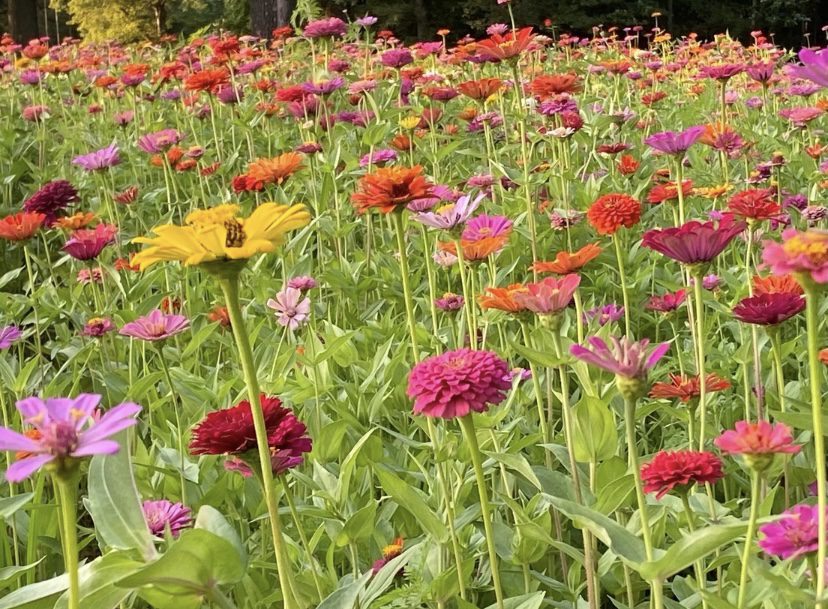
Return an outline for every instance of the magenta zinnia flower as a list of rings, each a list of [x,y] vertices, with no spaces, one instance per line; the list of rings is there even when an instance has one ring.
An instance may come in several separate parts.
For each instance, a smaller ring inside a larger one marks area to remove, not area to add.
[[[659,252],[666,256],[683,264],[689,265],[710,262],[724,250],[730,242],[734,238],[746,228],[746,224],[741,221],[735,221],[731,215],[725,215],[721,222],[717,224],[713,222],[690,221],[677,228],[654,229],[646,232],[643,237],[642,245]]]
[[[766,293],[743,299],[733,309],[733,313],[736,318],[746,323],[761,325],[776,325],[785,321],[804,310],[806,303],[805,299],[799,294],[787,293]]]
[[[106,169],[119,164],[121,161],[117,145],[113,143],[108,147],[82,155],[77,156],[73,159],[72,163],[81,167],[87,171],[96,171]]]
[[[485,412],[489,404],[497,405],[506,398],[506,391],[512,386],[507,379],[509,370],[506,362],[493,352],[459,349],[425,359],[412,369],[408,381],[407,395],[415,400],[413,410],[417,413],[432,417],[451,418],[466,416],[473,412]]]
[[[115,326],[111,320],[107,318],[90,318],[85,324],[81,332],[82,336],[93,337],[100,337],[115,329]]]
[[[16,405],[25,424],[33,428],[31,435],[24,435],[7,428],[0,428],[0,450],[18,451],[18,460],[13,463],[6,472],[6,479],[10,482],[20,482],[48,463],[56,462],[57,471],[64,470],[70,460],[101,454],[115,454],[121,446],[109,437],[137,423],[135,417],[142,408],[134,403],[123,403],[101,414],[97,409],[102,397],[96,394],[82,394],[75,398],[49,398],[44,401],[34,396],[18,401]]]
[[[413,62],[414,60],[412,55],[408,49],[401,48],[386,50],[380,57],[380,61],[387,67],[396,68],[398,69]]]
[[[139,138],[137,144],[139,148],[145,152],[152,154],[157,154],[165,151],[172,146],[178,143],[184,138],[184,134],[174,129],[165,129],[145,135]]]
[[[508,236],[511,232],[513,224],[506,216],[492,216],[485,214],[481,214],[468,221],[462,235],[462,240],[474,241],[478,241],[482,239],[496,237],[504,235]]]
[[[159,500],[148,500],[143,502],[142,509],[148,528],[153,536],[162,536],[168,527],[172,537],[177,539],[182,529],[189,527],[192,523],[191,510],[182,504],[171,502],[165,499]]]
[[[784,560],[818,551],[818,519],[819,509],[817,505],[796,505],[783,513],[779,519],[774,522],[760,526],[759,531],[764,537],[757,542],[764,552],[778,557]]]
[[[118,334],[151,342],[160,341],[185,331],[189,326],[189,321],[185,316],[165,313],[159,309],[155,309],[147,315],[138,318],[132,322],[125,324]]]
[[[305,26],[302,33],[305,38],[316,38],[340,36],[344,36],[347,30],[347,25],[343,20],[336,17],[332,17],[311,21]]]
[[[814,282],[822,284],[828,283],[828,231],[816,229],[800,232],[794,229],[787,229],[782,234],[782,244],[771,241],[764,242],[763,260],[771,269],[774,275],[782,275],[791,273],[809,275]]]
[[[807,48],[802,48],[799,52],[798,56],[803,65],[801,66],[789,66],[787,69],[789,75],[795,78],[806,79],[828,89],[828,49],[822,49],[817,51]]]
[[[685,153],[703,134],[705,129],[704,126],[694,126],[680,132],[668,131],[656,133],[644,139],[644,143],[656,150],[665,154],[681,155]]]
[[[307,321],[309,317],[311,304],[310,298],[304,297],[301,290],[293,287],[288,287],[277,293],[275,297],[268,300],[266,304],[270,308],[274,310],[277,317],[277,321],[280,325],[288,328],[293,331],[297,329]]]
[[[595,336],[588,339],[591,349],[577,344],[571,346],[570,353],[577,358],[619,376],[632,379],[645,379],[649,370],[662,358],[669,349],[669,343],[661,343],[648,354],[649,339],[634,341],[626,337],[617,338],[612,336],[610,346],[600,338]]]
[[[7,349],[21,338],[21,332],[15,325],[10,325],[0,328],[0,350],[5,350]]]
[[[288,287],[297,289],[301,291],[305,291],[316,288],[318,284],[316,280],[311,276],[298,276],[290,279],[287,283]]]
[[[548,277],[536,283],[529,283],[525,285],[526,291],[517,291],[514,295],[514,301],[521,306],[528,310],[541,315],[551,315],[566,309],[571,301],[574,293],[580,283],[580,276],[576,274],[568,274],[560,278]]]
[[[98,225],[93,229],[81,229],[74,231],[63,247],[62,249],[75,259],[85,261],[95,259],[102,251],[106,246],[114,242],[118,231],[117,227],[110,224],[103,223]]]

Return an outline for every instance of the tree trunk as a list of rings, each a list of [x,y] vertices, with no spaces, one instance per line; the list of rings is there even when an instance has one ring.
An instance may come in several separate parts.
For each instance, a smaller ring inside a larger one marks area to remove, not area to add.
[[[277,0],[277,26],[284,26],[289,24],[291,16],[295,7],[295,0]]]
[[[417,38],[420,40],[426,40],[430,34],[428,31],[428,20],[427,9],[424,0],[414,0],[413,5],[415,15],[417,32]]]
[[[38,38],[40,33],[39,29],[37,9],[37,0],[8,0],[8,28],[11,35],[17,42],[25,44],[32,39]]]
[[[293,9],[293,2],[290,0],[249,0],[250,14],[252,30],[255,35],[265,38],[270,38],[274,29],[289,22],[290,16]]]

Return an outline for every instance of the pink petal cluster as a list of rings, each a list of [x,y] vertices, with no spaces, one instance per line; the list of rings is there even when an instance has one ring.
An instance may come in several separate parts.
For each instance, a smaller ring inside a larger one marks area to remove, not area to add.
[[[526,291],[515,292],[514,298],[515,302],[528,310],[541,315],[550,315],[562,311],[568,307],[580,282],[580,276],[576,274],[567,274],[561,278],[547,277],[539,282],[525,284]]]

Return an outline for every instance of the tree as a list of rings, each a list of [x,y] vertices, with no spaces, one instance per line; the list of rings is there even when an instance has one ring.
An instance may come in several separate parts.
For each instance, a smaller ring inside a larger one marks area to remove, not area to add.
[[[24,44],[30,40],[39,37],[39,32],[37,0],[8,0],[8,31],[15,40]]]
[[[252,30],[255,35],[262,37],[270,37],[273,30],[277,27],[287,25],[294,7],[294,2],[291,0],[249,0],[250,17]]]

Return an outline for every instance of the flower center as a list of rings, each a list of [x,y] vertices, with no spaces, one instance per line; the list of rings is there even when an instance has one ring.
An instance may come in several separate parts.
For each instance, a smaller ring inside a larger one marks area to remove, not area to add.
[[[234,218],[233,219],[229,219],[224,222],[224,226],[226,230],[226,247],[240,247],[244,244],[246,237],[242,224]]]
[[[78,436],[75,422],[65,421],[54,421],[49,427],[42,429],[40,443],[48,449],[49,453],[57,457],[67,457],[78,447]]]
[[[811,236],[809,239],[807,235],[796,235],[784,242],[783,248],[786,253],[793,256],[800,255],[805,256],[811,263],[820,264],[828,263],[828,239]]]

